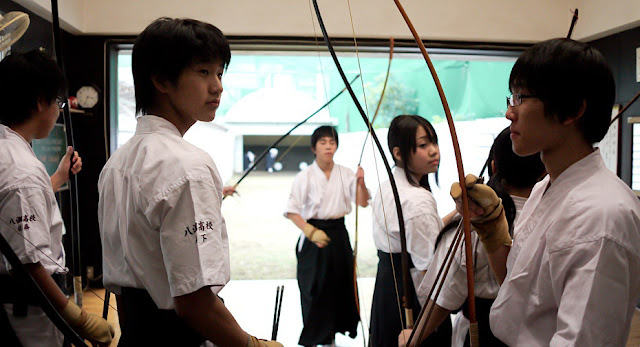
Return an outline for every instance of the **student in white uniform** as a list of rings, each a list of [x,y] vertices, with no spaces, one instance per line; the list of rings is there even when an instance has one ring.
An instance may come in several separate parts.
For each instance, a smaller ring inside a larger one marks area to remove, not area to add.
[[[260,341],[243,331],[216,294],[226,285],[230,278],[228,243],[225,221],[221,214],[222,183],[215,164],[207,153],[188,143],[181,137],[197,121],[213,121],[223,90],[221,82],[222,75],[230,60],[230,51],[226,37],[213,25],[190,19],[160,18],[152,23],[139,35],[133,48],[132,62],[138,118],[135,135],[112,155],[100,174],[98,215],[102,240],[105,287],[117,294],[122,335],[120,346],[154,345],[198,346],[207,339],[219,346],[282,346],[274,341]]]
[[[373,236],[379,259],[372,304],[370,346],[397,346],[399,333],[404,325],[400,320],[396,288],[397,283],[399,295],[403,296],[405,290],[409,290],[414,300],[410,303],[416,318],[420,308],[415,292],[430,264],[437,236],[444,224],[438,214],[436,202],[430,190],[428,174],[437,172],[440,158],[437,135],[432,125],[424,118],[414,115],[405,115],[394,118],[389,127],[388,138],[388,145],[396,165],[394,176],[401,202],[406,232],[407,250],[410,256],[411,288],[404,288],[402,278],[400,234],[395,202],[389,180],[382,184],[381,190],[373,200]],[[450,343],[451,329],[450,324],[439,329],[427,342],[436,345],[446,345]]]
[[[368,205],[369,193],[364,181],[364,171],[359,166],[356,175],[350,169],[334,163],[333,158],[338,146],[338,135],[335,129],[329,126],[321,126],[315,130],[311,137],[311,147],[316,159],[312,164],[297,175],[292,186],[285,214],[303,233],[300,237],[296,248],[297,262],[297,277],[301,295],[301,302],[304,326],[299,341],[299,345],[310,346],[322,344],[332,344],[336,333],[348,334],[352,338],[356,337],[359,317],[355,300],[353,277],[353,253],[344,221],[344,216],[351,212],[353,201],[364,208]]]
[[[65,88],[65,79],[57,65],[49,56],[39,51],[32,51],[22,54],[11,54],[0,63],[0,102],[3,106],[0,115],[0,205],[0,232],[54,307],[79,335],[99,345],[110,345],[114,329],[101,317],[86,313],[68,299],[57,283],[63,284],[66,272],[64,251],[62,241],[64,226],[54,194],[62,184],[68,180],[72,150],[68,150],[55,174],[49,177],[44,166],[36,157],[30,146],[31,140],[44,138],[48,136],[60,114],[60,106],[57,99]],[[30,346],[62,346],[63,337],[22,283],[11,276],[12,269],[4,256],[0,266],[0,334],[3,344]],[[72,173],[77,173],[82,166],[76,152]]]
[[[640,292],[640,202],[627,185],[606,168],[599,151],[592,146],[606,135],[615,96],[615,86],[612,74],[603,56],[587,44],[566,39],[553,39],[534,45],[521,55],[512,70],[508,85],[513,95],[509,97],[506,116],[512,123],[510,128],[514,152],[520,155],[540,154],[549,175],[536,185],[522,211],[516,226],[512,246],[499,199],[485,186],[468,182],[471,197],[478,201],[484,201],[481,208],[475,204],[472,209],[477,216],[472,220],[487,251],[492,269],[502,284],[490,314],[491,329],[497,338],[512,346],[622,346],[626,344],[632,317]]]
[[[505,128],[494,140],[487,163],[490,178],[488,185],[494,189],[502,200],[511,235],[513,227],[533,187],[545,173],[544,165],[537,154],[521,157],[513,152],[509,128]],[[468,330],[467,282],[466,263],[463,246],[459,246],[441,290],[423,336],[425,339],[452,311],[462,308],[461,317],[455,317],[453,329],[455,342],[452,346],[469,345]],[[473,252],[476,313],[481,346],[503,346],[504,344],[495,338],[489,327],[489,310],[497,295],[500,285],[491,270],[486,252],[480,243],[476,233],[472,233],[471,240]],[[455,232],[462,217],[458,213],[438,236],[435,253],[430,266],[417,292],[423,306],[440,269],[445,262],[445,258],[454,240]],[[400,338],[400,346],[404,346],[412,330],[405,330],[405,338]],[[424,313],[417,329],[422,329],[428,315]],[[433,305],[434,293],[427,310]],[[413,337],[418,342],[418,336]],[[439,279],[438,285],[443,281]],[[459,331],[461,336],[456,336]]]

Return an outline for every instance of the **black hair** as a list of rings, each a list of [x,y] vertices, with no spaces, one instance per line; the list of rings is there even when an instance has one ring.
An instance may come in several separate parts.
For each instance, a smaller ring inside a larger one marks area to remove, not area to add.
[[[487,159],[490,179],[487,183],[496,193],[502,200],[503,205],[510,232],[512,235],[516,211],[515,203],[507,191],[507,187],[522,188],[529,188],[534,186],[546,171],[538,153],[531,155],[522,157],[517,155],[513,152],[509,126],[496,137],[490,151],[489,158]],[[461,219],[455,218],[443,228],[436,240],[436,247],[445,233],[451,230]],[[495,162],[496,170],[492,171],[491,161]]]
[[[408,169],[410,162],[411,155],[416,152],[417,147],[416,138],[416,134],[419,127],[423,127],[427,134],[427,138],[430,143],[438,145],[438,139],[435,130],[429,121],[422,117],[417,115],[399,115],[393,119],[390,125],[387,138],[389,150],[396,166],[403,168],[408,181],[415,186],[421,186],[431,191],[427,175],[420,178],[419,182],[415,182]],[[393,155],[393,148],[398,147],[400,151],[400,162]],[[436,173],[436,184],[438,181],[438,177]]]
[[[490,151],[489,160],[489,164],[493,159],[495,163],[495,173],[490,164],[488,167],[491,180],[501,181],[500,185],[506,185],[518,188],[525,188],[532,187],[541,177],[545,173],[545,168],[540,158],[539,153],[523,157],[519,156],[513,152],[509,127],[506,127],[495,139]]]
[[[334,139],[337,147],[339,143],[338,134],[335,128],[331,126],[319,126],[312,134],[310,144],[311,148],[315,149],[316,144],[321,138],[326,137],[330,137]]]
[[[509,88],[512,92],[517,89],[527,89],[529,93],[534,95],[544,102],[546,117],[555,118],[560,122],[577,115],[585,102],[586,106],[583,116],[578,120],[577,124],[585,140],[592,144],[601,140],[607,133],[615,96],[615,85],[612,73],[605,59],[599,51],[584,43],[564,38],[558,38],[541,42],[525,50],[517,60],[511,72],[509,80]]]
[[[0,102],[2,109],[0,113],[0,123],[10,126],[23,123],[28,120],[37,108],[38,101],[41,100],[50,104],[66,92],[66,79],[55,61],[47,54],[39,50],[33,50],[25,53],[19,53],[13,52],[0,62]]]
[[[177,19],[162,17],[151,23],[137,38],[133,48],[132,57],[132,69],[135,89],[136,113],[145,114],[152,105],[156,89],[152,82],[153,78],[175,83],[182,72],[189,66],[195,63],[219,62],[226,70],[231,58],[230,47],[223,33],[216,27],[210,24],[192,19]]]

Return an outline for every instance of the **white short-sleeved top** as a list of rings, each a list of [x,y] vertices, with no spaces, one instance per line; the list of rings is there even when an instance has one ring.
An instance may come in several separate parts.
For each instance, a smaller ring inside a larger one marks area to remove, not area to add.
[[[416,270],[421,271],[427,270],[434,252],[435,242],[440,231],[443,227],[443,223],[438,214],[436,202],[431,192],[424,188],[412,185],[407,178],[405,172],[402,168],[396,167],[393,173],[399,194],[405,225],[407,249]],[[401,253],[399,226],[395,202],[390,181],[385,181],[373,201],[373,221],[372,226],[374,243],[377,249],[387,253]],[[414,273],[412,276],[416,289],[422,280],[422,276]]]
[[[468,297],[466,257],[463,244],[461,242],[452,261],[446,278],[441,291],[436,301],[439,306],[449,310],[459,309]],[[471,242],[474,253],[474,288],[476,297],[487,299],[495,299],[499,290],[500,286],[490,266],[488,256],[484,248],[480,243],[476,233],[471,232]],[[417,291],[418,297],[421,301],[421,305],[424,305],[427,296],[433,285],[450,247],[454,240],[455,232],[450,230],[442,238],[434,254],[431,265]],[[514,224],[518,219],[520,213],[527,199],[516,196],[511,196],[514,202],[516,213]],[[436,296],[434,292],[432,299]]]
[[[0,232],[8,242],[22,263],[40,263],[49,274],[66,272],[64,251],[62,243],[62,236],[64,232],[64,226],[51,184],[50,179],[43,164],[38,160],[30,146],[22,136],[6,126],[0,124],[0,183]],[[11,268],[5,258],[0,264],[0,274],[7,273]]]
[[[491,331],[501,340],[511,346],[625,346],[632,318],[640,292],[640,202],[630,188],[605,166],[598,149],[564,171],[546,190],[551,180],[547,177],[535,186],[516,225],[513,245],[507,259],[507,276],[492,307],[490,317]]]
[[[176,127],[161,117],[146,115],[138,118],[135,135],[112,155],[100,173],[98,214],[103,252],[104,286],[117,294],[123,286],[147,290],[159,309],[174,309],[173,298],[194,292],[205,286],[211,286],[216,293],[230,280],[228,241],[225,221],[221,214],[222,183],[212,158],[205,152],[185,141]]]
[[[356,198],[356,179],[353,171],[345,167],[335,163],[328,179],[325,174],[315,161],[312,164],[297,174],[292,185],[291,190],[284,214],[286,218],[287,213],[299,214],[304,220],[313,219],[340,219],[352,211],[352,204]]]

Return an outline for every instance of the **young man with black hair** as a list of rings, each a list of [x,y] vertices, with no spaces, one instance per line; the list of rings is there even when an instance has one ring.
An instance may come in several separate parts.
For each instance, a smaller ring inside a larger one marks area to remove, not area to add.
[[[468,179],[469,195],[477,203],[472,203],[472,221],[487,251],[492,269],[502,286],[490,312],[491,331],[507,345],[520,346],[574,345],[585,346],[622,346],[626,344],[632,318],[640,291],[640,203],[630,188],[605,166],[599,150],[592,147],[607,133],[615,92],[613,76],[603,56],[596,50],[586,44],[567,39],[553,39],[536,44],[523,53],[513,67],[509,82],[512,95],[508,97],[506,117],[512,122],[510,127],[514,153],[522,156],[539,153],[549,175],[535,186],[521,213],[511,242],[501,202],[490,188]],[[454,184],[451,196],[459,198],[460,188]]]
[[[57,311],[83,337],[99,345],[109,345],[114,333],[113,328],[101,317],[86,313],[68,299],[57,283],[63,283],[66,272],[64,251],[62,241],[64,226],[54,194],[62,184],[68,180],[70,167],[74,174],[80,170],[81,162],[77,154],[72,161],[73,148],[69,147],[55,174],[49,177],[44,166],[36,157],[30,146],[31,140],[44,138],[48,136],[60,114],[59,98],[66,86],[65,79],[54,60],[41,51],[32,51],[22,54],[10,54],[0,64],[0,103],[4,106],[0,113],[0,207],[0,232]],[[4,312],[0,312],[0,329],[4,344],[20,343],[25,346],[62,346],[63,336],[38,305],[25,291],[23,286],[10,275],[12,269],[6,260],[0,263],[0,296]]]
[[[99,220],[102,239],[105,287],[118,294],[120,322],[123,334],[119,343],[124,346],[153,345],[198,346],[207,339],[218,346],[282,346],[274,341],[260,341],[243,331],[217,295],[230,279],[228,243],[225,221],[221,214],[222,182],[215,164],[208,154],[185,141],[182,136],[197,121],[212,121],[219,105],[223,88],[221,83],[222,75],[230,60],[230,48],[221,31],[213,25],[190,19],[160,18],[149,25],[138,37],[133,48],[132,63],[138,119],[135,135],[114,153],[101,172],[99,183]]]
[[[364,171],[359,166],[356,175],[348,168],[334,163],[333,158],[338,146],[338,135],[334,127],[328,126],[321,126],[314,131],[311,137],[311,148],[316,160],[307,168],[297,175],[292,186],[285,214],[304,233],[300,236],[296,253],[298,263],[297,275],[301,296],[301,301],[304,326],[299,341],[302,346],[327,345],[332,344],[336,333],[348,333],[354,339],[359,318],[355,299],[353,279],[353,256],[348,234],[344,222],[344,216],[352,211],[352,201],[365,208],[368,204],[369,194],[364,181]]]

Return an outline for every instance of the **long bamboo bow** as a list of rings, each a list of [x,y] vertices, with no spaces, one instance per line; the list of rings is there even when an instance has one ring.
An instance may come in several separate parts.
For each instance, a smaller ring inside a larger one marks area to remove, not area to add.
[[[373,130],[369,121],[364,111],[353,90],[350,86],[343,70],[339,62],[334,48],[329,37],[320,12],[317,0],[313,0],[314,9],[326,44],[339,73],[351,96],[357,109],[370,132],[372,138],[381,155],[386,170],[389,178],[396,207],[396,211],[398,218],[402,257],[402,267],[404,290],[403,300],[407,325],[412,325],[413,321],[413,313],[411,307],[413,299],[409,290],[411,283],[411,278],[409,274],[408,260],[408,255],[406,247],[406,237],[404,221],[400,200],[395,180],[386,156],[377,136]]]
[[[275,147],[288,136],[296,129],[321,111],[329,105],[341,95],[348,88],[344,87],[340,92],[335,95],[319,108],[310,115],[290,129],[290,130],[279,138],[271,145],[262,152],[250,167],[246,169],[242,175],[233,187],[236,188],[255,168],[266,156],[270,149]],[[361,75],[357,75],[347,84],[349,85],[356,81]],[[278,159],[281,160],[284,154]],[[223,197],[223,199],[227,197]]]
[[[399,0],[394,0],[395,3],[411,32],[422,53],[438,91],[446,116],[450,131],[455,154],[459,178],[459,182],[464,182],[465,178],[459,145],[452,115],[442,87],[434,67],[423,43]],[[475,307],[474,279],[473,270],[469,210],[467,190],[465,184],[460,184],[462,191],[463,224],[464,228],[465,247],[467,275],[469,311],[470,328],[471,346],[478,346],[478,334]],[[414,329],[411,336],[415,334]],[[408,344],[412,341],[410,337]]]
[[[72,273],[75,274],[77,281],[74,281],[74,294],[75,301],[78,306],[82,307],[82,282],[80,256],[80,241],[78,199],[78,184],[76,175],[71,175],[69,182],[70,202],[71,202],[70,211],[70,219],[72,247],[71,246],[72,264]],[[61,42],[61,32],[59,23],[58,4],[58,0],[51,0],[53,41],[57,62],[64,75],[66,75]],[[75,152],[76,148],[73,134],[73,130],[68,101],[63,109],[63,118],[66,131],[65,132],[68,145],[72,146]],[[65,91],[64,100],[68,99]]]
[[[53,306],[45,294],[20,260],[2,234],[0,234],[0,252],[7,260],[11,266],[13,271],[13,275],[24,284],[25,288],[35,297],[40,306],[47,316],[62,333],[67,341],[77,346],[87,346],[84,341],[68,324],[60,314]],[[8,223],[4,220],[0,220],[10,229],[22,237],[21,233],[16,230]],[[34,247],[48,257],[48,256],[32,243]],[[26,241],[31,242],[25,238]]]

